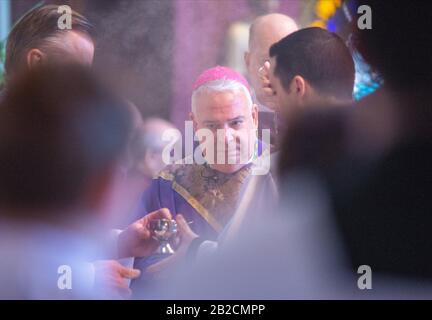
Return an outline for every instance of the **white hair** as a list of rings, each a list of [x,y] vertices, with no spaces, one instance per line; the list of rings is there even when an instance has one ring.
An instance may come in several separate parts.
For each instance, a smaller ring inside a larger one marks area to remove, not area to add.
[[[247,101],[248,109],[252,110],[253,103],[250,91],[246,87],[246,86],[239,82],[231,79],[222,79],[218,80],[210,81],[204,84],[193,91],[192,96],[192,101],[191,105],[193,113],[196,113],[196,99],[197,95],[206,92],[223,92],[228,91],[237,92],[241,91],[245,94]]]

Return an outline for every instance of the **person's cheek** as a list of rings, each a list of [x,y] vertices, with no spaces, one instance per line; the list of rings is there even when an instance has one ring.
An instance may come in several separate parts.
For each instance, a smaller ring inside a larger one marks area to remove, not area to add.
[[[277,100],[278,106],[279,109],[283,107],[283,103],[284,103],[283,99],[282,94],[278,92],[276,96],[277,96]]]
[[[277,89],[276,94],[278,103],[278,107],[281,108],[285,105],[288,100],[288,98],[286,94],[284,92],[280,86],[278,86]]]
[[[241,130],[236,131],[237,136],[236,140],[237,144],[237,148],[238,148],[240,152],[239,154],[240,158],[239,160],[241,164],[243,164],[247,163],[249,156],[249,140],[248,131],[250,131],[246,128],[239,129]]]

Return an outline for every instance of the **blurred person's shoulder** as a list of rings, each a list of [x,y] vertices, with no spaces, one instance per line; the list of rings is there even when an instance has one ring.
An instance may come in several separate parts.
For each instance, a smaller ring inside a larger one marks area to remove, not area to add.
[[[288,121],[289,125],[285,133],[282,150],[279,154],[279,163],[286,162],[290,166],[301,166],[316,165],[320,167],[325,167],[344,159],[377,159],[387,150],[392,147],[398,133],[398,115],[394,111],[395,99],[385,88],[381,88],[375,92],[359,101],[349,102],[342,104],[317,106],[303,110]]]
[[[100,256],[96,243],[80,234],[61,229],[40,224],[32,224],[28,225],[9,221],[2,221],[2,227],[0,231],[0,257],[2,261],[0,268],[0,282],[2,286],[0,293],[1,299],[79,299],[98,298],[92,290],[94,273],[89,262]],[[66,286],[62,288],[63,280],[70,274],[70,283],[74,290],[69,290]]]
[[[321,106],[306,108],[289,119],[288,124],[280,150],[278,154],[279,173],[283,175],[288,171],[303,168],[311,167],[320,170],[327,169],[341,158],[347,150],[347,138],[349,134],[348,125],[353,109],[352,105],[348,105],[332,106],[330,109],[325,106]]]
[[[352,147],[356,148],[356,152],[362,154],[377,157],[392,147],[397,139],[399,132],[400,119],[398,113],[395,108],[397,102],[394,95],[385,88],[380,88],[375,92],[354,103],[352,111],[346,120],[347,136]]]

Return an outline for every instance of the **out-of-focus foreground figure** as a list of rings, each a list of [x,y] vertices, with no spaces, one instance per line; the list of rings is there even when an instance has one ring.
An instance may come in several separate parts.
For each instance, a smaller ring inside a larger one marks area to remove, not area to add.
[[[358,297],[415,298],[425,295],[430,297],[431,259],[428,248],[432,240],[430,233],[432,222],[430,215],[432,206],[431,197],[432,183],[430,165],[432,153],[431,138],[431,79],[432,53],[430,47],[424,44],[431,42],[429,30],[431,25],[424,2],[410,4],[375,1],[364,1],[370,6],[374,16],[372,30],[360,30],[355,26],[355,31],[358,49],[369,63],[384,76],[384,86],[376,92],[350,108],[327,110],[322,109],[306,111],[295,120],[287,133],[280,164],[282,174],[286,176],[286,181],[300,169],[310,171],[323,182],[331,204],[331,218],[335,223],[349,266],[346,270],[352,276],[362,264],[370,267],[374,277],[372,290],[359,291],[354,282],[346,283]],[[394,25],[400,17],[405,17],[403,26],[395,32]]]
[[[7,298],[85,298],[109,296],[109,289],[98,291],[93,286],[101,277],[94,278],[94,267],[90,266],[90,262],[109,255],[95,240],[100,240],[104,229],[103,205],[112,187],[114,174],[123,152],[129,131],[130,117],[123,102],[97,83],[86,69],[74,66],[46,66],[13,78],[0,108],[0,139],[1,143],[0,180],[0,201],[2,237],[0,254],[3,262],[0,275],[2,286],[1,296]],[[67,278],[62,283],[58,270],[73,271],[73,290],[64,289],[68,286]]]

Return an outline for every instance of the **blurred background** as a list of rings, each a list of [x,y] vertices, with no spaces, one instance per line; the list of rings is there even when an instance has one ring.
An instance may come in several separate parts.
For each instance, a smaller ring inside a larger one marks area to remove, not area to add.
[[[12,25],[27,11],[40,4],[66,4],[89,18],[96,28],[97,40],[95,67],[128,99],[136,104],[144,117],[156,116],[171,121],[182,131],[190,109],[190,95],[193,81],[204,69],[220,64],[229,66],[241,72],[246,73],[243,57],[248,45],[248,33],[249,25],[257,16],[273,12],[284,13],[294,18],[301,27],[316,25],[336,32],[348,41],[349,37],[348,24],[353,15],[354,1],[330,0],[109,0],[0,0],[0,83],[5,40]],[[356,56],[357,78],[354,95],[357,99],[375,90],[379,83],[375,74],[363,63],[357,54]]]

